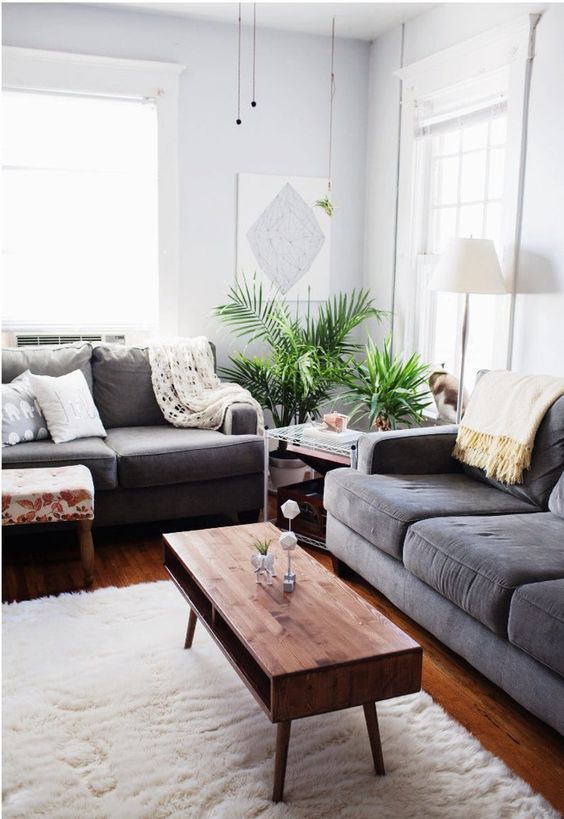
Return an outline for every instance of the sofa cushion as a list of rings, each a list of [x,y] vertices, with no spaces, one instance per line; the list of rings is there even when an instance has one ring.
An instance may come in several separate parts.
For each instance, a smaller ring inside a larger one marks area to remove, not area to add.
[[[264,446],[262,437],[251,435],[228,436],[216,431],[208,430],[175,428],[167,424],[163,427],[136,427],[116,428],[108,431],[106,442],[117,453],[119,485],[128,488],[146,487],[207,480],[263,472]]]
[[[92,474],[95,490],[109,490],[117,487],[117,463],[115,453],[99,438],[82,438],[74,441],[57,444],[50,440],[46,441],[33,441],[20,446],[10,447],[3,450],[3,468],[28,468],[82,464],[88,467]]]
[[[515,515],[437,518],[413,524],[406,536],[403,555],[406,568],[418,578],[499,635],[506,636],[511,599],[516,588],[525,583],[564,577],[564,523],[550,513],[516,514]]]
[[[564,579],[559,579],[525,585],[516,590],[511,603],[508,631],[510,642],[525,651],[535,659],[547,666],[564,677]]]
[[[528,500],[546,510],[549,496],[559,477],[564,467],[564,397],[561,397],[550,407],[536,433],[533,449],[530,468],[524,472],[522,484],[506,485],[486,477],[483,470],[463,465],[464,472],[472,477],[495,487],[520,499]]]
[[[38,375],[61,376],[78,369],[82,370],[91,392],[93,387],[91,366],[92,346],[87,343],[46,346],[15,348],[4,348],[2,352],[2,383],[11,382],[17,376],[29,369],[34,374]]]
[[[563,472],[558,482],[554,488],[549,498],[548,506],[550,511],[555,515],[564,519],[564,472]]]
[[[383,551],[401,561],[404,538],[409,525],[417,521],[440,516],[489,514],[494,515],[538,511],[537,507],[487,485],[473,480],[464,474],[412,475],[369,475],[350,469],[336,469],[327,474],[325,482],[324,503],[327,510],[335,517]]]
[[[98,345],[93,349],[92,362],[94,399],[105,428],[162,425],[167,423],[158,405],[153,391],[148,353],[147,348],[129,347],[118,345]]]

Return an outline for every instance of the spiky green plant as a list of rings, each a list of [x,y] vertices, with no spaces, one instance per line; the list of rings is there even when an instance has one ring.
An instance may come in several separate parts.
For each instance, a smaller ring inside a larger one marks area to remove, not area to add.
[[[351,419],[368,418],[370,426],[382,430],[395,429],[400,422],[409,423],[416,423],[421,421],[423,409],[431,403],[427,380],[428,369],[417,353],[405,360],[400,356],[392,356],[390,338],[386,339],[382,350],[378,349],[370,337],[366,346],[364,361],[353,366],[348,390],[342,398],[347,402],[356,406]]]
[[[270,410],[276,426],[287,426],[294,422],[303,423],[309,415],[316,417],[321,406],[329,400],[338,386],[346,383],[354,355],[362,347],[351,338],[351,332],[368,318],[381,319],[384,314],[375,308],[367,292],[362,290],[336,296],[321,305],[313,316],[309,297],[301,313],[298,305],[293,314],[286,299],[274,288],[266,293],[254,277],[251,283],[243,276],[241,281],[230,289],[227,302],[214,308],[214,314],[219,317],[240,336],[247,336],[248,343],[259,341],[266,346],[266,354],[249,356],[244,351],[230,357],[230,366],[219,369],[222,376],[248,389],[264,409]]]
[[[253,544],[253,546],[259,554],[264,556],[267,555],[270,546],[272,541],[266,539],[257,539]]]
[[[314,203],[314,207],[317,207],[323,210],[330,217],[332,217],[334,213],[334,206],[328,196],[326,196],[318,200]]]

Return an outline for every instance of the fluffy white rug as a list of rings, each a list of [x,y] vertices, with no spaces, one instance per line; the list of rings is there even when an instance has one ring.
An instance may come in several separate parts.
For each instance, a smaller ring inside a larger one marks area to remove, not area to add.
[[[287,802],[274,805],[271,799],[275,730],[204,629],[198,626],[192,651],[182,650],[189,608],[171,583],[161,582],[118,589],[112,588],[3,606],[4,732],[3,743],[4,817],[104,818],[115,819],[173,817],[237,818],[242,817],[336,817],[392,819],[432,817],[496,817],[557,817],[556,812],[423,693],[378,704],[387,777],[375,776],[361,707],[293,723],[285,791]]]

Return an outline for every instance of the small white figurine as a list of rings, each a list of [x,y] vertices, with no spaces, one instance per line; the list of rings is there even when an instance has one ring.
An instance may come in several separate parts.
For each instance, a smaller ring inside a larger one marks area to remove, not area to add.
[[[270,553],[263,555],[258,553],[254,553],[251,558],[252,565],[255,567],[256,583],[260,583],[261,576],[264,575],[266,577],[267,585],[272,585],[272,579],[276,574],[274,567],[274,555]]]
[[[272,585],[272,578],[276,576],[274,568],[274,554],[269,553],[270,540],[262,539],[257,539],[253,544],[256,551],[251,557],[251,562],[255,569],[256,583],[259,584],[262,575],[266,576],[267,585]]]
[[[279,541],[282,548],[288,555],[288,563],[287,570],[284,576],[283,585],[283,591],[288,592],[293,592],[295,588],[296,576],[292,571],[291,562],[291,553],[296,547],[297,543],[297,539],[295,535],[291,530],[291,522],[300,512],[300,508],[297,502],[292,500],[288,500],[280,507],[283,514],[288,520],[289,530],[280,536]]]

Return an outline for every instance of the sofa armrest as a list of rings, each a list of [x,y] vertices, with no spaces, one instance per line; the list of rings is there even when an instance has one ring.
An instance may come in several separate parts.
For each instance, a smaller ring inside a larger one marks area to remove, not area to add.
[[[234,403],[229,406],[226,412],[223,424],[219,430],[225,434],[239,435],[248,434],[257,434],[257,414],[255,408],[249,404],[243,403]]]
[[[455,442],[458,429],[457,425],[448,425],[374,433],[370,433],[360,439],[358,454],[358,470],[367,474],[436,474],[462,471],[462,466],[451,455]]]

